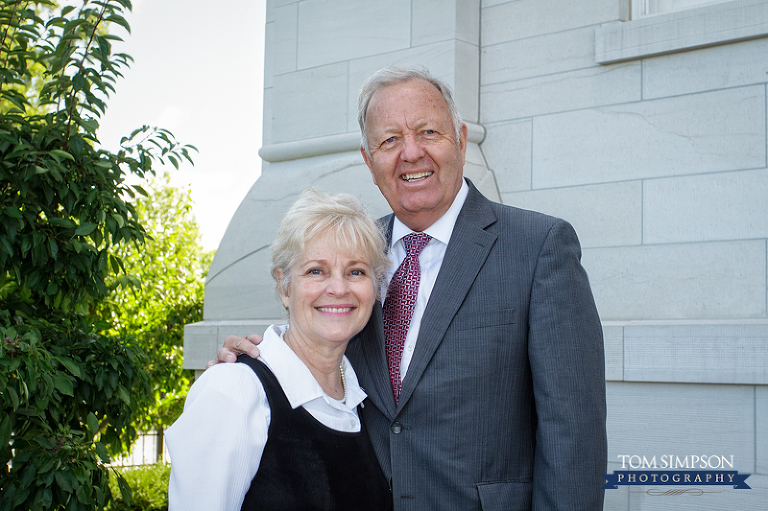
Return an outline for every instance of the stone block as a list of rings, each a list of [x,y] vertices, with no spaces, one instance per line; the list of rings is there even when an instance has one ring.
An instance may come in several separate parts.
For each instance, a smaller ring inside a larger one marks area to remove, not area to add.
[[[281,315],[282,304],[278,298],[275,288],[275,284],[269,273],[269,269],[271,262],[271,255],[268,249],[271,237],[262,249],[247,255],[228,266],[223,271],[206,280],[204,307],[204,316],[206,320],[223,319],[228,320],[251,319],[258,319],[265,316],[272,317]]]
[[[605,351],[605,376],[607,381],[622,381],[624,377],[624,330],[622,325],[614,324],[610,322],[603,322],[604,349]]]
[[[532,120],[528,120],[486,125],[486,135],[481,147],[489,168],[494,171],[500,192],[502,197],[512,192],[531,189]]]
[[[216,349],[223,347],[225,339],[230,335],[243,336],[255,334],[262,335],[269,326],[273,324],[288,324],[287,312],[283,314],[270,319],[264,320],[234,321],[218,321],[212,322],[217,326]]]
[[[275,52],[273,48],[275,37],[275,22],[267,22],[265,25],[265,46],[264,59],[263,82],[264,89],[273,87],[274,65],[274,57]],[[263,114],[262,116],[262,123],[263,121]]]
[[[490,200],[497,202],[501,202],[494,173],[487,167],[481,151],[476,143],[469,142],[466,149],[465,162],[463,173],[464,177],[470,179],[480,193]]]
[[[411,0],[392,0],[385,2],[361,2],[354,0],[315,0],[310,2],[300,2],[299,7],[298,54],[297,61],[299,69],[307,69],[367,56],[401,50],[410,46],[411,32]]]
[[[728,1],[721,0],[708,2],[697,7],[651,16],[647,16],[625,23],[608,23],[596,29],[596,45],[595,60],[602,64],[625,61],[718,45],[765,37],[768,32],[768,4],[762,0],[750,0]]]
[[[538,211],[567,220],[574,226],[583,247],[640,245],[642,241],[641,234],[643,229],[641,202],[643,197],[641,181],[630,181],[597,185],[517,192],[502,195],[504,203],[525,209]]]
[[[413,47],[454,39],[458,39],[478,47],[479,39],[480,0],[423,0],[416,2],[412,2],[411,43]]]
[[[693,95],[584,110],[537,118],[534,124],[533,188],[544,188],[675,175],[696,174],[766,167],[765,90],[763,86],[753,86]]]
[[[764,169],[669,178],[646,181],[643,186],[643,239],[645,243],[658,243],[768,238],[768,170]]]
[[[764,385],[760,385],[755,388],[755,394],[756,418],[755,422],[756,428],[756,446],[755,473],[768,477],[768,386]]]
[[[594,28],[589,27],[580,29],[554,33],[482,47],[482,71],[479,83],[486,85],[560,73],[580,69],[595,67],[594,56]]]
[[[287,322],[285,316],[263,320],[244,321],[240,320],[226,321],[206,321],[185,325],[184,346],[184,369],[195,369],[197,378],[205,370],[207,361],[215,359],[219,348],[223,346],[225,338],[230,335],[243,336],[253,334],[261,335],[270,324],[283,324]]]
[[[528,117],[626,103],[633,103],[641,99],[641,67],[639,63],[630,63],[622,65],[606,67],[597,67],[527,79],[481,86],[481,123],[489,123],[513,120]],[[583,132],[581,138],[591,135],[589,128],[582,126],[573,126]]]
[[[218,331],[217,327],[198,322],[190,324],[184,325],[184,341],[183,364],[183,369],[204,369],[208,360],[214,358],[218,349],[217,344],[217,339]]]
[[[729,45],[721,45],[646,59],[643,62],[643,98],[647,99],[729,88],[764,83],[768,69],[763,59],[768,52],[768,39],[763,38]]]
[[[754,387],[738,385],[703,385],[691,384],[610,382],[607,386],[607,401],[608,411],[607,426],[609,442],[608,461],[621,463],[620,455],[645,456],[648,461],[656,457],[657,466],[662,464],[662,456],[684,457],[696,455],[733,457],[734,470],[750,473],[754,465],[755,445]]]
[[[589,2],[574,2],[566,0],[520,0],[496,5],[484,2],[481,15],[482,31],[482,45],[486,46],[514,40],[533,37],[544,34],[566,31],[612,21],[617,19],[618,11],[616,0],[593,0]]]
[[[265,69],[265,88],[267,84],[267,74],[278,75],[296,71],[297,67],[298,19],[298,4],[295,3],[273,9],[275,14],[273,22],[268,24],[266,51],[265,55],[269,56],[271,63],[268,69]],[[273,78],[270,78],[269,87],[273,82]]]
[[[273,104],[270,121],[264,121],[271,123],[271,143],[279,143],[347,132],[348,78],[346,62],[275,76],[272,97]]]
[[[453,41],[455,58],[452,90],[456,105],[463,119],[468,122],[477,123],[479,119],[479,105],[477,99],[479,95],[479,80],[478,80],[480,64],[479,51],[476,45],[457,40]]]
[[[710,320],[694,324],[682,324],[676,323],[643,325],[627,324],[624,329],[624,379],[630,381],[681,382],[719,384],[751,384],[768,385],[768,320],[757,320],[753,322],[719,321]]]
[[[455,37],[459,40],[467,43],[477,48],[480,44],[481,0],[456,0],[456,20]],[[420,2],[414,2],[414,7]]]
[[[766,245],[764,240],[749,241],[584,249],[583,264],[588,273],[600,316],[604,320],[661,319],[766,318]]]
[[[262,123],[262,145],[267,145],[271,144],[273,139],[272,134],[272,121],[271,123],[273,108],[273,102],[272,100],[274,89],[273,87],[265,88],[263,92]],[[263,161],[263,167],[267,167],[268,163]]]

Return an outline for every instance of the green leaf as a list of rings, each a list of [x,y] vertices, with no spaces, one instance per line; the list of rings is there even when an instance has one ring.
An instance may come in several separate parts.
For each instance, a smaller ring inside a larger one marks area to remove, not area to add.
[[[23,217],[22,212],[16,208],[14,207],[8,206],[3,209],[4,214],[10,217],[19,219]]]
[[[53,439],[42,436],[39,436],[35,438],[35,442],[39,444],[42,448],[47,450],[51,450],[55,447],[55,443]]]
[[[53,378],[55,388],[62,394],[74,397],[74,392],[73,385],[69,378],[59,372],[58,374],[54,375]]]
[[[55,480],[59,488],[66,493],[73,493],[73,477],[71,473],[67,471],[58,470],[54,474]]]
[[[71,161],[75,161],[75,158],[68,152],[61,150],[57,149],[53,149],[48,152],[59,162],[63,159],[66,159]]]
[[[121,496],[127,507],[131,507],[133,505],[132,500],[132,490],[130,486],[123,476],[116,470],[114,471],[120,492]]]
[[[96,230],[97,226],[95,223],[88,222],[84,222],[79,226],[75,232],[75,236],[88,236]]]
[[[75,222],[69,219],[54,217],[47,220],[52,225],[67,228],[72,228],[76,226]]]
[[[18,409],[19,407],[19,398],[18,394],[14,388],[12,387],[8,387],[5,389],[11,399],[12,404],[13,408],[14,411]]]
[[[120,399],[124,402],[129,405],[131,404],[131,400],[130,395],[124,386],[121,385],[117,387],[117,393]]]
[[[80,378],[81,374],[80,367],[71,359],[65,357],[55,356],[54,359],[62,365],[72,374],[76,377]]]
[[[89,432],[92,437],[96,435],[100,427],[99,422],[95,415],[91,411],[86,418],[86,425]]]
[[[11,438],[11,416],[8,414],[4,414],[5,416],[0,423],[0,445],[7,445]]]
[[[97,454],[101,459],[105,463],[110,463],[110,457],[107,450],[105,446],[102,442],[96,442],[94,445]]]

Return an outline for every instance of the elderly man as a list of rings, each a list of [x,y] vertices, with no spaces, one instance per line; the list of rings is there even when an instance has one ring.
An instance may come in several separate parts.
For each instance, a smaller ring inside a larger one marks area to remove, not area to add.
[[[365,329],[350,343],[347,352],[369,397],[363,413],[379,461],[391,485],[397,511],[602,509],[606,453],[604,356],[601,326],[585,272],[580,263],[581,248],[573,228],[562,220],[488,201],[463,175],[467,134],[448,88],[423,70],[387,68],[376,73],[364,85],[358,102],[363,158],[394,214],[382,219],[388,233],[394,272],[382,304],[377,304]],[[254,350],[241,338],[230,336],[218,359],[227,362],[234,352]]]

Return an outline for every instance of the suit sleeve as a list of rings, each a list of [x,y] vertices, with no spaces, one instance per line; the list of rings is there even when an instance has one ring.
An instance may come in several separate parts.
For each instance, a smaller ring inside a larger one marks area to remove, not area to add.
[[[580,262],[581,250],[575,231],[566,221],[558,220],[552,226],[543,243],[534,274],[529,313],[529,356],[532,375],[537,423],[534,467],[533,510],[603,510],[602,474],[606,471],[607,454],[604,351],[602,329],[586,273]]]

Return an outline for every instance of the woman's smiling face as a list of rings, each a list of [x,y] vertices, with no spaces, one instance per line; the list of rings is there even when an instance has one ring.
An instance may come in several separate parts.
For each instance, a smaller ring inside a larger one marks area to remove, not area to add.
[[[289,328],[306,342],[325,344],[346,343],[365,326],[370,316],[376,295],[374,274],[364,256],[339,249],[338,244],[332,235],[326,232],[317,236],[306,243],[303,256],[291,267],[291,278],[285,293],[281,293],[282,302],[289,312]]]

